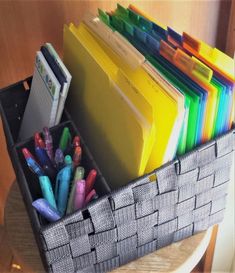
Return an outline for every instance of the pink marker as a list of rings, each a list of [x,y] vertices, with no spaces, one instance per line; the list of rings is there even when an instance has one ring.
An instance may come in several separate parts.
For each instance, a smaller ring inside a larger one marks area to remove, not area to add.
[[[85,188],[86,184],[85,180],[80,180],[76,182],[76,186],[74,198],[74,210],[77,210],[83,208],[85,200]]]
[[[94,169],[92,169],[89,173],[86,179],[86,197],[87,195],[93,188],[95,180],[97,173],[98,172]]]
[[[93,199],[96,194],[96,192],[93,188],[87,195],[85,199],[85,205],[86,205]]]

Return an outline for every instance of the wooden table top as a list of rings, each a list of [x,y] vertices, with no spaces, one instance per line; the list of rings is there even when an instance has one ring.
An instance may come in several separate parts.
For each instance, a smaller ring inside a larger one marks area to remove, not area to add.
[[[178,242],[154,252],[154,253],[148,255],[112,271],[114,273],[122,272],[123,273],[131,272],[140,273],[174,272],[184,273],[182,272],[190,272],[197,264],[205,252],[209,243],[211,236],[211,228],[209,230],[198,234],[182,241]],[[6,230],[8,234],[13,252],[17,260],[18,260],[23,271],[28,273],[33,272],[45,272],[39,254],[27,213],[17,183],[14,182],[9,194],[5,210],[5,222]]]

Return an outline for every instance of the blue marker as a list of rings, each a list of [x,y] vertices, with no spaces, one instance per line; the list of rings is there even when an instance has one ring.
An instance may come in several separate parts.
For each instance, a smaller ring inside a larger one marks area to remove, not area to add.
[[[69,190],[70,186],[70,182],[72,174],[72,167],[73,166],[69,165],[61,169],[57,175],[56,181],[55,192],[55,196],[57,203],[57,207],[62,216],[64,215],[66,209],[68,198]]]
[[[42,166],[47,165],[49,167],[53,167],[52,163],[45,149],[39,147],[35,147],[35,151],[36,155]]]
[[[52,222],[59,220],[61,217],[58,211],[48,203],[48,201],[42,198],[35,200],[32,204],[35,209],[45,218],[49,221]]]
[[[57,208],[54,195],[52,188],[51,182],[49,178],[46,176],[40,176],[39,179],[40,185],[42,192],[43,197],[47,200],[50,205],[56,209],[58,209]]]

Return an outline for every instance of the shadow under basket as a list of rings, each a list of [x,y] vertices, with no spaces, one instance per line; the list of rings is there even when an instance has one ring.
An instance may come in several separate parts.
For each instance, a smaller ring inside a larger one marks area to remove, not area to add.
[[[55,223],[49,224],[43,223],[33,208],[31,204],[34,199],[40,197],[40,190],[36,177],[29,171],[21,153],[22,146],[32,148],[33,138],[17,143],[17,130],[12,128],[9,117],[3,104],[2,97],[0,91],[1,110],[6,138],[8,145],[8,149],[25,202],[45,268],[49,272],[59,273],[80,272],[107,272],[165,246],[193,235],[204,230],[213,225],[222,221],[225,209],[227,192],[233,158],[233,152],[235,148],[235,135],[233,130],[207,143],[202,145],[171,162],[166,164],[150,173],[135,180],[112,193],[100,171],[96,183],[96,188],[101,197],[89,204],[85,208],[63,218]],[[69,127],[73,135],[78,133],[72,121],[66,121],[51,129],[51,133],[55,136],[55,140],[65,126]],[[82,163],[87,169],[98,168],[83,140],[82,145],[85,150]],[[17,84],[4,89],[5,95],[11,91]]]

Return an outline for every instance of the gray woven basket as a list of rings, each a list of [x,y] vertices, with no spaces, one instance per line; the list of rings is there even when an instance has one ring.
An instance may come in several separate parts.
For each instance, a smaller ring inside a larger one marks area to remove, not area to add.
[[[210,226],[220,222],[223,218],[234,147],[234,131],[230,132],[204,145],[168,164],[114,192],[94,202],[83,210],[70,215],[55,223],[48,226],[41,230],[41,237],[43,245],[43,250],[48,266],[48,271],[56,273],[85,272],[89,273],[96,272],[106,272],[172,243],[181,240],[206,229]]]

